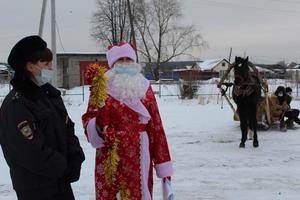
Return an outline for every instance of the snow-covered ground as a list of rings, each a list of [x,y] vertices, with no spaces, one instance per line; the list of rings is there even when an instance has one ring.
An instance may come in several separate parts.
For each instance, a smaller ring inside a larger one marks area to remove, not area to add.
[[[167,136],[174,165],[175,173],[172,180],[176,200],[278,200],[299,200],[300,190],[300,129],[289,130],[281,133],[276,126],[268,131],[260,131],[258,135],[260,144],[259,148],[252,148],[251,140],[247,142],[245,150],[238,148],[240,137],[239,123],[233,120],[233,115],[228,105],[224,101],[224,109],[215,101],[205,105],[199,104],[197,100],[181,100],[176,97],[163,97],[157,99]],[[86,153],[86,160],[83,165],[81,179],[72,186],[77,200],[94,200],[94,182],[93,178],[95,150],[88,144],[84,135],[81,122],[81,115],[85,112],[87,101],[82,102],[82,96],[64,96],[65,103],[71,117],[76,124],[76,132]],[[14,200],[16,197],[12,188],[7,165],[0,150],[0,200]],[[154,199],[158,200],[162,199],[159,179],[155,179],[154,194]],[[163,92],[175,92],[177,87],[162,87]],[[300,101],[293,101],[293,107],[300,108]],[[79,93],[82,88],[75,88],[69,93]],[[214,90],[214,88],[206,88],[207,92]]]

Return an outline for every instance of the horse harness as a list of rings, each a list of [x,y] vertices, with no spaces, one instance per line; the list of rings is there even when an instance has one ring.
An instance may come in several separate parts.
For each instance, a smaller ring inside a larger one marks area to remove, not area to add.
[[[234,95],[243,97],[248,96],[249,96],[255,91],[255,87],[257,84],[257,79],[255,77],[251,76],[249,78],[244,81],[243,82],[243,83],[238,85],[234,85],[233,92]]]

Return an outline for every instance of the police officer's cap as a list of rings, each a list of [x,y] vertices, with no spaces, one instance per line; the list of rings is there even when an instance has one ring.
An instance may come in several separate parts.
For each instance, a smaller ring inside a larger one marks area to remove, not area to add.
[[[42,51],[46,49],[47,48],[47,44],[40,36],[34,35],[33,36],[29,36],[22,39],[18,42],[15,45],[12,49],[8,57],[8,64],[16,71],[23,71],[24,68],[27,62],[32,61],[32,60],[37,53]]]

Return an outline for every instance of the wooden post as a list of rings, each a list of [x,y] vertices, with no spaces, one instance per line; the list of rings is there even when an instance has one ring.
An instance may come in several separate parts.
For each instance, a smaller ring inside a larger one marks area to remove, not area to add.
[[[271,119],[270,108],[268,94],[268,85],[267,80],[264,80],[263,82],[263,86],[264,90],[263,88],[266,104],[266,108],[267,120],[270,126],[271,124]]]
[[[223,96],[229,105],[232,110],[234,114],[234,119],[239,120],[240,120],[239,115],[235,109],[233,105],[230,101],[227,95],[224,93],[222,88],[220,86],[220,91],[222,95],[223,93],[222,97]],[[214,82],[218,85],[219,85],[219,81],[217,80]],[[223,108],[223,105],[222,106]]]
[[[299,81],[300,81],[299,78],[299,74],[297,69],[296,71],[296,86],[297,98],[298,96],[298,89]]]
[[[225,99],[234,113],[234,119],[238,120],[239,121],[240,120],[239,115],[235,109],[233,105],[230,101],[226,94],[223,95]]]
[[[161,80],[159,79],[158,83],[159,81],[159,98],[161,98]]]

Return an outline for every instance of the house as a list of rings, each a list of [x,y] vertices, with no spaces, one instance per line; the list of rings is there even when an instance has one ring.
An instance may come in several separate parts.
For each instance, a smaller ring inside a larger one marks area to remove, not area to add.
[[[187,66],[191,66],[196,64],[196,63],[200,61],[169,61],[171,62],[162,63],[160,67],[160,79],[167,79],[178,80],[179,78],[178,73],[176,73],[176,70],[181,69],[186,69]],[[148,80],[154,80],[154,78],[151,71],[156,65],[156,63],[142,63],[144,64],[143,73]]]
[[[3,83],[7,83],[10,79],[11,75],[11,71],[9,69],[7,64],[5,63],[0,63],[0,82]]]
[[[260,77],[265,78],[263,79],[268,79],[273,77],[275,76],[275,72],[269,69],[259,66],[256,65],[255,67],[258,71],[260,75]],[[250,72],[253,72],[253,70],[254,69],[250,68]]]
[[[300,71],[300,64],[298,64],[293,68],[295,69],[299,69]]]
[[[287,64],[287,68],[292,69],[300,69],[300,64],[294,63],[296,62],[292,62]]]
[[[224,74],[227,70],[230,64],[226,59],[207,59],[209,60],[199,61],[197,62],[192,65],[187,65],[185,69],[174,69],[174,70],[182,80],[194,80],[192,81],[199,80],[207,80],[213,78],[218,78]],[[233,69],[230,73],[230,76],[233,76]]]
[[[198,62],[197,65],[201,71],[206,72],[213,72],[218,73],[220,77],[222,77],[229,67],[230,63],[227,59],[208,59],[201,62]],[[234,72],[235,71],[231,70],[229,76],[229,77],[233,77],[234,76]]]
[[[88,67],[91,63],[97,62],[99,65],[108,66],[105,53],[83,53],[72,52],[68,53],[57,53],[57,87],[60,87],[68,89],[74,87],[84,85],[85,77],[85,73]]]
[[[6,74],[8,70],[7,71],[7,66],[3,64],[0,64],[0,74]]]
[[[273,73],[271,78],[285,79],[283,78],[285,78],[286,70],[286,66],[285,66],[282,64],[256,64],[256,65],[265,69],[268,69],[274,72],[275,73]]]
[[[178,75],[179,79],[183,80],[184,81],[190,81],[207,80],[213,78],[218,78],[219,76],[219,72],[206,71],[202,71],[198,69],[194,68],[189,68],[189,67],[186,69],[175,69],[174,72],[176,72]]]
[[[292,65],[287,66],[290,68],[286,69],[286,78],[295,83],[296,82],[298,82],[299,84],[300,80],[300,64],[293,64],[295,65],[290,66]]]

